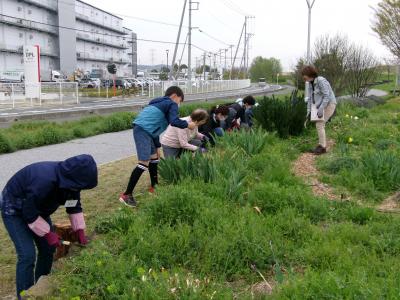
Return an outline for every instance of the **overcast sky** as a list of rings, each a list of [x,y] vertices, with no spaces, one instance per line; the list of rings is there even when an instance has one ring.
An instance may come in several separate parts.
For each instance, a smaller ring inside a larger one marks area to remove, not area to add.
[[[198,27],[206,33],[223,42],[219,42],[194,29],[192,41],[196,46],[208,51],[216,52],[220,49],[229,47],[225,44],[237,44],[244,21],[244,14],[253,15],[255,19],[250,20],[249,30],[255,34],[251,41],[250,58],[257,56],[270,57],[275,57],[281,60],[284,70],[290,70],[297,60],[306,53],[307,37],[307,5],[305,0],[192,0],[200,2],[198,11],[194,11],[192,25]],[[371,7],[375,7],[380,0],[316,0],[313,11],[312,30],[312,42],[317,37],[326,33],[333,34],[340,33],[347,34],[351,40],[368,47],[381,59],[390,56],[370,28],[373,12]],[[86,0],[86,2],[120,16],[124,18],[124,25],[132,29],[138,34],[138,38],[176,42],[177,27],[146,22],[134,18],[144,18],[167,23],[179,24],[184,0],[138,0],[134,1],[120,0]],[[163,44],[138,41],[138,59],[140,64],[151,64],[153,51],[155,64],[166,63],[166,49],[170,50],[169,63],[171,59],[174,46]],[[199,57],[203,54],[201,50],[193,48],[193,66],[195,62],[195,57]],[[183,44],[187,31],[187,27],[183,29],[181,40]],[[183,62],[187,63],[187,53],[185,53]],[[184,23],[186,27],[188,22],[186,17]]]

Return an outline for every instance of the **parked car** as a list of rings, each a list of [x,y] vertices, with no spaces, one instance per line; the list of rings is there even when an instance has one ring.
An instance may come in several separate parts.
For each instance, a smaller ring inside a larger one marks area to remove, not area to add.
[[[85,88],[94,88],[98,87],[98,84],[94,81],[90,80],[92,79],[85,78],[83,79],[81,79],[78,84],[80,86],[78,87]]]
[[[117,79],[116,78],[115,83],[116,88],[129,88],[131,87],[131,83],[124,79]],[[111,88],[114,86],[114,83],[112,79],[108,79],[110,80],[105,80],[103,84],[105,88],[106,87]]]

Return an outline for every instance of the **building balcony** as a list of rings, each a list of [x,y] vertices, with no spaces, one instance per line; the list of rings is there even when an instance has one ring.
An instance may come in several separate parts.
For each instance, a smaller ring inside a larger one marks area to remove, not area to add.
[[[54,35],[58,35],[58,31],[57,27],[53,26],[46,25],[35,22],[17,18],[13,18],[5,16],[0,16],[0,23],[6,24],[9,25],[32,30],[46,33]]]
[[[4,43],[0,43],[0,52],[14,53],[23,55],[23,46],[9,45],[8,45]],[[44,56],[57,58],[59,57],[58,54],[54,53],[47,49],[40,49],[40,56]]]
[[[89,42],[100,45],[103,45],[119,49],[129,49],[129,45],[128,47],[127,44],[123,43],[114,43],[110,42],[103,38],[97,38],[91,37],[89,33],[82,33],[78,32],[77,35],[77,39],[80,40]]]
[[[127,34],[124,30],[123,27],[117,27],[102,23],[103,22],[96,21],[92,19],[88,16],[84,15],[80,13],[76,13],[76,19],[102,28],[118,33],[122,35],[126,35]]]
[[[121,64],[126,64],[130,63],[130,62],[121,58],[120,59],[116,59],[112,57],[97,57],[91,53],[77,52],[77,59],[83,61],[88,61],[103,62]]]
[[[45,9],[49,11],[57,13],[58,11],[58,6],[57,1],[51,0],[21,0],[24,2],[28,4],[30,4],[40,8]]]

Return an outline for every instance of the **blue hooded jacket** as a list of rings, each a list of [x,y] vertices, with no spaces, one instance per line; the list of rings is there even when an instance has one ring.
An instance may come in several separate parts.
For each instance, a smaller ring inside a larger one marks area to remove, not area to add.
[[[24,220],[28,223],[33,223],[39,216],[46,218],[56,211],[60,205],[65,205],[67,200],[78,200],[75,207],[69,207],[65,210],[70,214],[73,214],[82,212],[80,200],[80,191],[86,189],[91,189],[97,186],[98,180],[97,166],[92,156],[88,155],[79,155],[60,162],[41,162],[32,164],[25,167],[16,173],[7,183],[2,193],[2,201],[0,201],[0,210],[7,215],[21,215]]]
[[[157,98],[151,101],[148,106],[144,108],[133,122],[133,124],[139,126],[143,129],[155,139],[159,140],[158,139],[161,133],[165,131],[169,125],[183,129],[187,128],[188,124],[186,121],[179,119],[179,114],[178,105],[168,97],[166,95],[165,97]]]

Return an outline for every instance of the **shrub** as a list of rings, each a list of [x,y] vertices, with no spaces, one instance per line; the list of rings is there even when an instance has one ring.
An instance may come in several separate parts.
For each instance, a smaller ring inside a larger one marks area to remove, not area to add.
[[[299,136],[304,130],[304,123],[306,119],[307,108],[303,97],[297,98],[295,94],[291,97],[287,97],[283,100],[276,99],[274,96],[272,98],[264,97],[262,100],[258,101],[260,105],[254,109],[254,116],[256,121],[266,130],[270,132],[276,131],[281,138],[286,138],[289,136]]]
[[[35,136],[35,138],[37,145],[48,145],[60,143],[65,141],[69,138],[65,131],[64,131],[55,125],[51,126],[50,126],[42,128]]]
[[[269,135],[261,130],[251,131],[250,132],[241,130],[243,131],[235,131],[224,135],[219,141],[218,145],[223,149],[231,147],[235,147],[243,151],[245,155],[253,156],[259,154],[264,148],[267,143],[271,139]]]
[[[397,155],[392,152],[384,151],[377,152],[369,152],[363,155],[361,159],[362,167],[361,173],[367,178],[373,181],[375,187],[380,191],[386,192],[393,191],[398,189],[400,185],[400,159]]]
[[[14,151],[14,148],[10,141],[5,135],[1,134],[0,135],[0,153],[9,153]]]
[[[336,174],[340,172],[342,170],[349,170],[354,169],[357,165],[358,164],[356,159],[346,156],[342,157],[336,157],[331,160],[324,166],[324,170],[332,174]]]
[[[102,131],[106,133],[111,132],[116,132],[126,130],[132,128],[132,118],[131,114],[125,113],[124,114],[108,116],[102,121],[102,125],[101,127]]]

